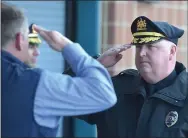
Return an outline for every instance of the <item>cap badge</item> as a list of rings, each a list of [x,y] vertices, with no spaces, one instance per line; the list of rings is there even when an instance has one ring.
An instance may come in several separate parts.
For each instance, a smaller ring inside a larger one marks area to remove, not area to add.
[[[146,30],[147,30],[146,25],[147,25],[145,20],[142,20],[142,18],[139,18],[141,19],[137,21],[137,31]]]

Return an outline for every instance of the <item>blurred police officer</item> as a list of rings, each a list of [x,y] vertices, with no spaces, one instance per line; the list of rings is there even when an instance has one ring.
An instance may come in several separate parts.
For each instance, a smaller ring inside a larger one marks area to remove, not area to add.
[[[56,31],[49,31],[35,25],[34,28],[49,45],[53,49],[58,52],[62,52],[65,58],[72,68],[77,77],[73,78],[67,75],[63,75],[59,73],[54,73],[36,68],[31,68],[23,62],[28,61],[30,57],[28,51],[28,23],[26,18],[21,10],[16,8],[16,7],[1,3],[1,54],[2,72],[1,111],[1,131],[2,137],[55,137],[56,135],[58,124],[61,116],[78,115],[92,113],[104,110],[112,106],[116,103],[116,98],[109,74],[105,68],[85,52],[79,44],[74,43]]]
[[[132,34],[134,38],[131,44],[136,46],[136,58],[135,62],[138,70],[129,69],[122,72],[119,75],[111,77],[113,82],[118,101],[115,106],[106,111],[85,116],[81,116],[78,118],[82,119],[91,124],[96,124],[97,126],[98,137],[120,137],[124,138],[141,137],[188,137],[188,88],[187,90],[188,82],[188,78],[185,66],[183,64],[176,61],[176,55],[178,43],[178,39],[183,35],[184,31],[166,22],[154,22],[144,16],[140,16],[135,19],[132,24],[131,27]],[[130,44],[119,47],[110,49],[97,59],[106,67],[110,67],[114,65],[122,58],[121,51],[128,49]]]
[[[39,37],[37,32],[35,31],[33,26],[35,25],[33,24],[32,23],[29,27],[29,33],[28,37],[29,43],[29,49],[28,47],[29,51],[29,55],[30,57],[26,63],[27,64],[31,67],[36,67],[36,65],[37,59],[40,54],[39,45],[40,47],[41,41]]]

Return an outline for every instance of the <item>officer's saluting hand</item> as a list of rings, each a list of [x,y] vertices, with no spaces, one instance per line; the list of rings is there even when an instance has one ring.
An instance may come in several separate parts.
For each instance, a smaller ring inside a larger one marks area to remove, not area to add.
[[[124,45],[110,48],[101,55],[97,60],[107,68],[114,66],[114,65],[122,59],[122,55],[121,52],[125,51],[130,48],[131,48],[132,45],[130,44],[126,44]]]

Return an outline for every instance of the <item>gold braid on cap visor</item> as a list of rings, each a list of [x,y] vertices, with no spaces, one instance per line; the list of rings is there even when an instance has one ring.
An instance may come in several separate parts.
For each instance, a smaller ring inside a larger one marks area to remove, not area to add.
[[[139,44],[143,43],[146,43],[156,41],[164,37],[165,37],[165,36],[159,33],[153,32],[135,32],[137,33],[133,33],[133,39],[132,43],[141,43]],[[143,38],[136,38],[136,36],[143,36]]]
[[[29,43],[35,43],[40,44],[41,42],[41,40],[37,37],[32,37],[34,38],[29,38]]]

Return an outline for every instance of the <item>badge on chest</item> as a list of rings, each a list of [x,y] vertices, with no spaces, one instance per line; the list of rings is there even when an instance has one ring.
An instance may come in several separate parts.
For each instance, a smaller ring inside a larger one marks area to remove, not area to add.
[[[169,127],[173,126],[178,120],[178,115],[177,111],[170,111],[167,115],[165,121],[166,126]]]

